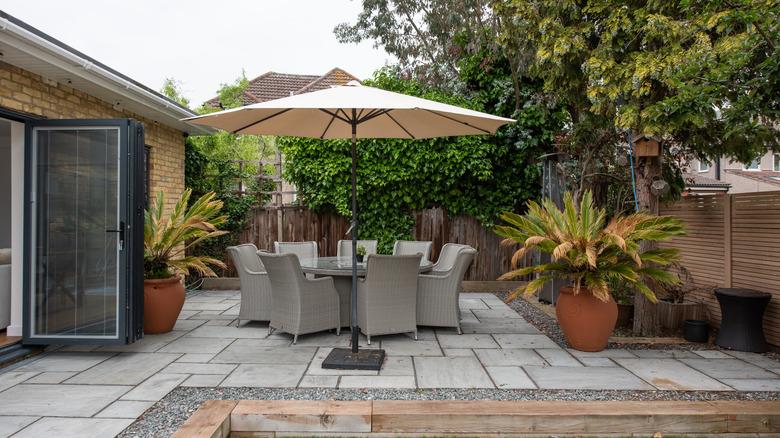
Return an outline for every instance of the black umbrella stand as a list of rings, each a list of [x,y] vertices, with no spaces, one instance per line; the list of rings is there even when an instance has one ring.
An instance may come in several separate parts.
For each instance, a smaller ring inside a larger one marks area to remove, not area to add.
[[[322,364],[322,368],[327,369],[362,370],[380,370],[385,358],[385,351],[380,349],[359,349],[359,328],[357,322],[357,249],[358,227],[358,215],[356,193],[356,185],[357,157],[356,144],[357,126],[361,121],[358,116],[356,109],[352,109],[351,117],[349,120],[352,130],[351,159],[352,157],[351,173],[352,219],[351,223],[352,253],[351,311],[351,348],[334,348],[325,359]],[[337,113],[334,117],[338,117]]]

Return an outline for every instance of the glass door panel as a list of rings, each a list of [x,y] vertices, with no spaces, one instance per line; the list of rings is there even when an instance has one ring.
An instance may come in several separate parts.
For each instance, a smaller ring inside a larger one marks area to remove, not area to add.
[[[33,136],[36,160],[33,253],[33,264],[37,271],[33,278],[34,307],[32,336],[89,336],[118,338],[118,271],[119,233],[111,231],[120,229],[118,206],[119,162],[119,127],[102,128],[35,128]]]
[[[130,246],[136,252],[143,248],[125,241],[125,234],[134,219],[132,204],[134,186],[128,178],[134,177],[135,160],[129,158],[128,147],[132,140],[127,119],[101,121],[53,121],[39,122],[31,130],[29,149],[30,190],[28,243],[30,267],[27,276],[25,338],[30,343],[119,342],[132,341],[129,312],[132,308],[130,275],[131,261],[139,259],[125,254]]]

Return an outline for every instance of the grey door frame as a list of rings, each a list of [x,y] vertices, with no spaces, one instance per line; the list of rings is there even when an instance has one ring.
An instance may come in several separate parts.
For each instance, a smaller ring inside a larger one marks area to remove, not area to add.
[[[131,119],[61,119],[57,120],[40,119],[25,121],[25,171],[24,218],[23,305],[23,344],[122,344],[132,342],[142,336],[143,290],[143,155],[143,125]],[[41,336],[32,334],[32,286],[33,264],[32,237],[36,224],[32,224],[34,204],[32,199],[34,155],[33,130],[38,127],[55,128],[93,127],[119,128],[119,147],[118,156],[120,165],[118,198],[119,208],[119,221],[124,223],[122,248],[119,252],[117,303],[117,333],[115,338]]]

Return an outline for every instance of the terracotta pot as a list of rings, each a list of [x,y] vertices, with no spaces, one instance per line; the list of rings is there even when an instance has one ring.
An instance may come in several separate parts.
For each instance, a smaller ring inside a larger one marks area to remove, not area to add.
[[[608,302],[604,302],[594,297],[588,289],[581,288],[578,294],[574,295],[572,287],[561,287],[556,307],[556,312],[559,324],[569,345],[573,348],[582,351],[591,352],[602,351],[607,345],[609,337],[614,330],[617,319],[618,309],[617,305],[611,297]]]
[[[170,332],[173,328],[183,306],[185,299],[185,289],[180,277],[176,276],[166,279],[144,280],[144,334],[157,334]]]

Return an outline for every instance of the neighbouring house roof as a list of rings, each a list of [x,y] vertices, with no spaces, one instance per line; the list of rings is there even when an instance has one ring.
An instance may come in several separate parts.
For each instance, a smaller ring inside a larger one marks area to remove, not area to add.
[[[137,81],[39,30],[0,9],[0,60],[39,75],[45,80],[63,84],[149,119],[188,133],[203,134],[214,132],[209,128],[180,121],[198,114]],[[128,56],[140,56],[141,51],[128,52]]]
[[[752,171],[737,169],[724,169],[723,172],[754,180],[772,185],[780,186],[780,172],[776,171],[768,171],[764,170]]]
[[[342,85],[358,78],[340,68],[336,67],[322,75],[314,75],[281,73],[270,71],[250,80],[248,85],[242,97],[242,105],[248,105],[263,102],[302,93],[315,91],[338,85]],[[219,97],[215,97],[208,100],[205,104],[214,107],[220,107]]]
[[[688,189],[698,191],[704,190],[709,191],[727,191],[731,188],[731,184],[712,178],[697,174],[691,173],[683,173],[683,178]]]

